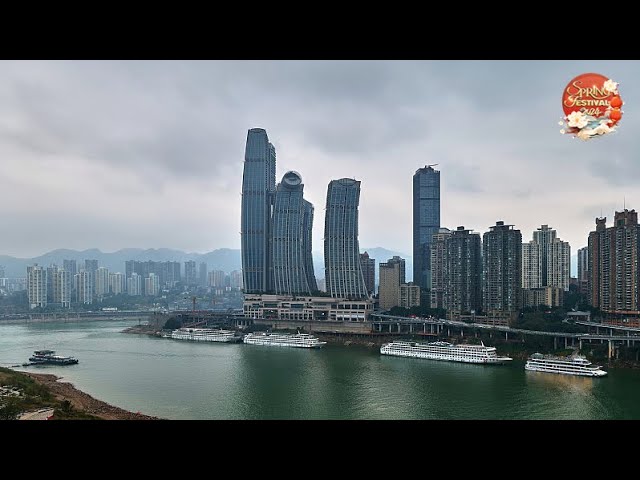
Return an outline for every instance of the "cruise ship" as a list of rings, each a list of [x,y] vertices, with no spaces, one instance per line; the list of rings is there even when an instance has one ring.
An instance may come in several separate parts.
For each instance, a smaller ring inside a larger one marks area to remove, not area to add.
[[[217,342],[239,342],[243,339],[233,331],[217,329],[203,328],[183,328],[174,330],[170,335],[166,337],[174,339],[194,341]]]
[[[298,333],[294,334],[257,332],[247,334],[244,338],[244,343],[248,344],[304,348],[320,348],[327,343],[315,337],[309,334]]]
[[[38,350],[28,359],[33,364],[43,364],[64,365],[68,365],[80,363],[77,359],[73,357],[66,357],[55,355],[55,351],[51,350]]]
[[[577,354],[567,357],[558,357],[550,355],[543,355],[539,353],[535,353],[529,357],[525,365],[525,370],[560,374],[575,375],[595,377],[601,377],[607,375],[606,371],[602,370],[600,366],[596,366],[592,364],[583,356]]]
[[[489,364],[501,364],[513,360],[509,357],[498,357],[496,351],[496,347],[488,347],[483,344],[479,345],[460,344],[456,345],[446,342],[441,341],[429,343],[422,343],[399,341],[383,344],[380,350],[381,354],[439,360],[468,363]]]

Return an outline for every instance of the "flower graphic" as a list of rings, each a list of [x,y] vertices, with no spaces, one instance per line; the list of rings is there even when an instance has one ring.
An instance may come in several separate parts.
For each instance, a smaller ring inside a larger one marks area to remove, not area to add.
[[[572,127],[576,127],[581,129],[587,125],[588,119],[582,112],[578,111],[574,111],[569,114],[567,118],[568,126]]]
[[[617,83],[610,79],[609,79],[604,82],[603,87],[604,90],[609,93],[616,93],[617,91],[618,83]]]

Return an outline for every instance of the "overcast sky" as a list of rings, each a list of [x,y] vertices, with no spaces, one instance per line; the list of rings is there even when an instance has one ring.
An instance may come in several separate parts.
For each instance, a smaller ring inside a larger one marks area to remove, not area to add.
[[[464,226],[483,233],[498,220],[517,226],[526,242],[541,224],[551,225],[571,246],[572,254],[583,245],[600,211],[612,222],[614,209],[621,209],[626,195],[626,207],[640,209],[640,123],[637,106],[640,95],[640,63],[636,61],[233,61],[1,61],[0,66],[0,221],[2,227],[0,253],[29,258],[57,248],[116,250],[127,247],[154,248],[165,247],[197,252],[240,247],[240,196],[245,141],[248,128],[264,127],[277,151],[277,182],[290,168],[302,173],[306,198],[316,206],[313,249],[321,252],[327,183],[332,179],[352,177],[362,181],[360,208],[360,246],[379,246],[412,254],[412,177],[418,167],[437,162],[441,175],[442,227]],[[625,113],[617,133],[585,142],[560,134],[561,94],[569,79],[586,72],[598,72],[619,82]]]

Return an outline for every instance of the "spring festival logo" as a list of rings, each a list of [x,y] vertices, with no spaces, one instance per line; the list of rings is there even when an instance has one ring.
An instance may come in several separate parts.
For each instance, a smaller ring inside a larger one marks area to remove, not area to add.
[[[563,92],[562,105],[565,116],[559,125],[566,127],[559,131],[563,134],[570,134],[585,141],[600,136],[615,132],[623,115],[621,108],[624,103],[621,98],[618,89],[618,84],[611,79],[596,73],[587,73],[578,76],[570,81]]]

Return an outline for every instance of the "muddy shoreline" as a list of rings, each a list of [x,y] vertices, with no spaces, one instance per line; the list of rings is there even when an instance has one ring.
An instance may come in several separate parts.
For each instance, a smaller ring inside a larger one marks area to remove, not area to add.
[[[67,400],[78,410],[105,420],[160,420],[160,418],[139,413],[135,413],[119,408],[97,399],[88,394],[77,389],[71,383],[57,381],[61,378],[51,374],[43,374],[27,372],[21,372],[48,388],[55,397],[61,401]]]

